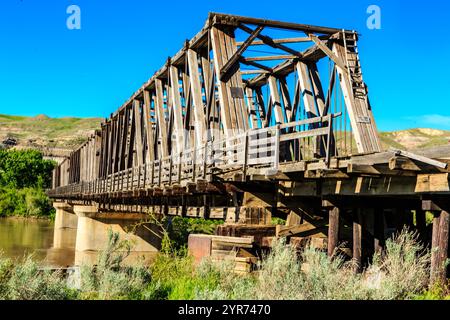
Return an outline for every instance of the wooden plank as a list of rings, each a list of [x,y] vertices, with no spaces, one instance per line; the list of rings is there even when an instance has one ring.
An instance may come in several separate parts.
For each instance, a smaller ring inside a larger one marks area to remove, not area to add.
[[[389,160],[389,169],[391,170],[395,170],[416,171],[421,171],[421,168],[414,163],[415,162],[410,159],[405,157],[401,157],[395,156]]]
[[[140,111],[140,101],[134,99],[133,103],[133,107],[135,123],[135,131],[136,129],[135,138],[135,143],[136,161],[137,159],[136,165],[141,166],[144,162],[143,138],[142,129],[142,114]]]
[[[329,134],[328,133],[328,128],[326,127],[322,127],[324,128],[320,128],[303,131],[286,134],[281,135],[280,140],[280,142],[286,141],[303,138],[310,137],[315,137],[325,135]]]
[[[328,48],[327,44],[322,42],[318,37],[312,34],[308,34],[312,41],[314,41],[319,48],[332,60],[343,70],[347,70],[346,65],[342,59],[338,56],[330,49]]]
[[[148,90],[144,90],[143,97],[144,95],[143,115],[144,113],[144,125],[146,136],[146,143],[147,147],[146,158],[146,163],[148,163],[155,160],[154,145],[154,134],[153,125],[151,121],[150,111],[151,107],[151,100],[150,93]]]
[[[285,121],[285,116],[284,116],[281,104],[280,96],[279,94],[277,81],[275,77],[271,76],[269,76],[268,80],[272,104],[273,105],[268,108],[273,108],[275,117],[275,120],[276,124],[283,124],[287,121]]]
[[[218,89],[221,119],[225,137],[233,136],[234,130],[234,126],[232,122],[229,107],[229,101],[230,97],[227,91],[226,83],[220,80],[219,80],[217,84]],[[223,52],[223,47],[220,43],[220,35],[221,31],[216,27],[212,27],[210,32],[211,38],[211,44],[214,56],[215,57],[214,62],[215,73],[220,74],[221,69],[223,65],[223,55],[226,55],[226,52]]]
[[[444,210],[440,213],[439,236],[439,266],[438,277],[441,283],[445,283],[447,276],[447,271],[446,273],[447,267],[448,258],[449,240],[449,235],[450,217],[449,212]]]
[[[311,39],[308,37],[292,37],[294,38],[275,39],[273,39],[273,42],[278,44],[289,43],[307,42],[311,42]],[[251,46],[265,45],[265,43],[264,42],[260,40],[257,40],[252,42]],[[245,42],[241,41],[238,41],[236,44],[239,46],[243,44]]]
[[[156,79],[155,82],[156,93],[155,108],[156,110],[158,129],[161,142],[161,156],[166,158],[169,154],[168,147],[168,141],[166,119],[164,113],[163,85],[161,79]]]
[[[277,237],[283,237],[299,235],[306,233],[310,233],[313,231],[317,231],[317,233],[321,233],[323,230],[323,226],[327,223],[323,222],[319,222],[321,223],[315,223],[314,225],[309,223],[301,224],[300,225],[286,226],[277,225],[276,234]]]
[[[439,255],[440,233],[440,212],[433,212],[434,217],[433,219],[432,236],[431,255],[430,276],[432,285],[433,284],[440,280],[439,279],[439,260],[440,256]]]
[[[361,270],[362,256],[362,217],[361,213],[359,209],[356,209],[353,215],[353,256],[352,260],[355,265],[355,271],[358,272]]]
[[[229,59],[222,68],[220,74],[220,79],[224,81],[227,81],[230,74],[230,71],[232,67],[236,64],[243,53],[251,44],[253,40],[257,37],[264,28],[265,27],[259,26],[256,29],[251,32],[251,34],[244,42],[240,47]]]
[[[340,211],[338,207],[333,207],[329,212],[329,217],[328,238],[328,255],[329,257],[333,257],[338,243],[339,237],[339,219]]]
[[[447,163],[428,158],[420,155],[415,154],[411,152],[400,150],[394,148],[390,148],[389,151],[393,152],[397,155],[399,156],[403,156],[421,162],[434,166],[438,168],[445,169],[449,166]]]
[[[245,61],[249,62],[258,61],[267,61],[276,60],[293,59],[297,57],[293,55],[272,55],[274,56],[269,56],[251,57],[245,57]]]
[[[353,86],[346,68],[338,65],[335,66],[338,73],[346,108],[348,113],[357,147],[359,153],[380,152],[381,150],[381,145],[371,109],[366,98],[356,98],[353,93]],[[333,52],[342,60],[347,61],[346,56],[347,55],[346,50],[341,43],[335,42],[333,44]],[[352,59],[356,59],[358,54],[353,54]]]
[[[191,90],[192,94],[194,114],[196,139],[197,146],[203,145],[206,141],[206,119],[204,109],[202,94],[202,90],[198,65],[198,56],[196,52],[192,49],[188,49],[187,54],[188,58],[189,72],[189,77]]]
[[[185,134],[183,124],[183,118],[181,101],[181,97],[179,87],[179,83],[178,68],[172,65],[169,67],[170,73],[170,95],[172,103],[172,108],[174,123],[174,130],[172,135],[175,139],[176,147],[176,153],[180,153],[184,150]]]

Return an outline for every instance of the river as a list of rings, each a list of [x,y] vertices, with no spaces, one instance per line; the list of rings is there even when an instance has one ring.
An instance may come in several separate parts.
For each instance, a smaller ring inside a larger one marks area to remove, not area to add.
[[[2,251],[4,256],[16,259],[21,259],[26,255],[32,253],[34,260],[39,262],[41,266],[56,267],[67,267],[73,265],[75,253],[74,248],[75,244],[74,241],[65,242],[62,246],[59,240],[58,248],[54,248],[54,239],[58,239],[54,235],[54,223],[48,220],[36,219],[12,218],[0,218],[0,251]],[[74,231],[68,230],[62,232],[72,232]]]

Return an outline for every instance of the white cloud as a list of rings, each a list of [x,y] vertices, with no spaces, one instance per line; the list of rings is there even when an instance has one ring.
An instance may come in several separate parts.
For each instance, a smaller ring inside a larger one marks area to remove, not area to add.
[[[424,115],[412,117],[408,117],[408,120],[412,120],[416,122],[419,126],[437,126],[443,128],[450,129],[450,116],[446,116],[437,114],[427,114],[429,115]]]

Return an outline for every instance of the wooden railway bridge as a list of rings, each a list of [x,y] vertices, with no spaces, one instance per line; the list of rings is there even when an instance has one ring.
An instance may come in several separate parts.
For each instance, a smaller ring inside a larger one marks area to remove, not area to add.
[[[141,219],[148,215],[176,215],[226,220],[227,224],[218,230],[218,235],[254,236],[254,242],[261,247],[267,246],[271,236],[289,236],[292,242],[322,237],[330,255],[341,249],[361,266],[374,251],[381,250],[386,238],[406,225],[418,231],[421,240],[433,247],[432,272],[434,279],[446,276],[443,265],[448,255],[450,196],[449,180],[450,146],[411,152],[382,149],[362,72],[358,49],[358,34],[354,31],[214,13],[210,13],[205,26],[172,57],[113,114],[106,120],[95,134],[54,170],[53,189],[48,191],[58,209],[61,228],[71,219],[66,213],[77,212],[78,224],[77,250],[94,250],[92,220],[108,220]],[[288,217],[286,226],[271,227],[272,216]],[[426,226],[426,211],[433,214],[432,229]]]

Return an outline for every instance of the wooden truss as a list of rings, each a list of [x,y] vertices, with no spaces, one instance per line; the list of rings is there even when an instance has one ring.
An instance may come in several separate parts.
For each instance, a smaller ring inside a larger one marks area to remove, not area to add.
[[[210,13],[205,25],[195,37],[190,40],[123,105],[103,123],[101,128],[57,170],[57,186],[102,178],[121,171],[176,155],[203,146],[209,141],[233,138],[244,132],[282,125],[285,134],[296,134],[296,138],[280,146],[282,160],[290,161],[305,159],[307,150],[315,159],[324,157],[326,140],[334,146],[331,155],[348,155],[352,153],[371,153],[381,151],[381,146],[362,74],[357,45],[357,34],[352,31],[214,13]],[[309,130],[331,129],[331,124],[319,121],[301,122],[310,118],[331,119],[338,114],[342,120],[342,126],[334,126],[327,136],[308,137],[308,141],[301,142],[299,132]],[[328,57],[330,68],[329,74],[320,75],[318,62]],[[296,33],[296,37],[276,37],[280,30]],[[262,55],[260,48],[272,50],[269,54]],[[343,100],[342,108],[338,110],[338,98]],[[321,82],[324,77],[328,80],[326,86]],[[302,125],[288,125],[299,121]],[[299,48],[309,44],[307,48]]]

